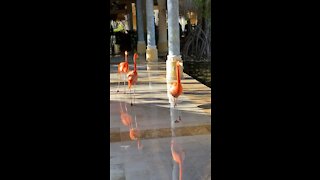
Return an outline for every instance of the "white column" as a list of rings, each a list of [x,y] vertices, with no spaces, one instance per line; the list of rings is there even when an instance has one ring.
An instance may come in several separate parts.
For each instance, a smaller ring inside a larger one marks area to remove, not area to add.
[[[153,0],[146,0],[146,6],[147,24],[147,43],[146,56],[146,60],[149,61],[157,61],[158,59],[158,55],[157,48],[155,42],[155,27],[154,8],[154,4]]]
[[[166,11],[166,0],[158,0],[159,14],[158,13],[159,19],[159,32],[158,47],[159,55],[167,55],[168,49],[167,32],[167,28]]]
[[[142,5],[142,0],[136,0],[136,6],[137,22],[138,35],[137,50],[138,54],[140,54],[140,55],[145,53],[146,47],[144,35],[144,26],[143,22]]]
[[[129,30],[133,30],[132,15],[132,5],[130,0],[126,5],[127,6],[128,16],[128,24]]]
[[[166,64],[166,73],[167,87],[168,89],[171,83],[176,81],[177,77],[176,76],[176,63],[177,61],[181,62],[180,77],[183,78],[183,68],[182,59],[180,53],[180,31],[179,26],[180,28],[179,21],[179,0],[167,0],[168,16],[168,49],[169,55],[168,53]],[[171,105],[173,104],[171,96],[168,91],[169,102]]]

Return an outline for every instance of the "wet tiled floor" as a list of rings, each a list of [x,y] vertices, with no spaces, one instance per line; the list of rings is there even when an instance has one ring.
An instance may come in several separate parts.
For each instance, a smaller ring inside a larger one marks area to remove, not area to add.
[[[111,72],[110,79],[110,180],[171,180],[177,179],[181,176],[183,180],[207,180],[211,179],[211,89],[207,87],[185,74],[182,83],[185,92],[179,97],[178,106],[175,108],[170,108],[166,91],[165,70],[165,62],[147,63],[142,57],[138,61],[138,83],[135,89],[135,98],[133,107],[130,104],[130,94],[128,88],[125,95],[124,92],[123,81],[117,94],[117,89],[119,78],[117,72],[117,64],[125,58],[111,58],[110,67]],[[129,59],[130,68],[133,69],[132,56]]]

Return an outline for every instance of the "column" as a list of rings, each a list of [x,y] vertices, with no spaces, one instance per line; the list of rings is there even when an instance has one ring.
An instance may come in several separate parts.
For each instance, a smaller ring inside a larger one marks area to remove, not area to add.
[[[132,16],[133,30],[137,32],[137,22],[136,7],[136,3],[133,3],[132,6]]]
[[[147,43],[146,56],[146,60],[149,61],[157,61],[158,59],[158,53],[157,48],[155,42],[155,28],[154,9],[154,4],[153,0],[146,0],[146,6],[147,24]]]
[[[146,0],[142,0],[142,4],[141,9],[142,7],[142,14],[143,12],[142,16],[143,18],[144,32],[147,32],[147,28],[146,21],[147,23],[146,14]],[[146,33],[145,36],[146,38]]]
[[[132,16],[132,5],[130,0],[126,5],[127,6],[128,16],[128,24],[129,30],[132,30],[133,29]]]
[[[138,28],[138,35],[137,50],[138,54],[144,54],[146,50],[146,46],[144,38],[144,29],[142,13],[142,5],[141,1],[143,0],[136,0],[136,10],[138,25],[137,30]]]
[[[166,12],[166,0],[158,0],[159,14],[158,13],[159,19],[159,34],[158,45],[158,49],[159,55],[167,55],[168,49],[167,32]]]
[[[176,62],[178,61],[182,63],[182,59],[180,53],[180,38],[179,11],[179,0],[167,0],[168,16],[168,54],[166,64],[166,75],[167,85],[168,89],[171,83],[176,81]],[[169,102],[171,105],[173,104],[171,96],[168,91]],[[183,78],[183,67],[181,64],[180,74],[181,72],[180,77]]]

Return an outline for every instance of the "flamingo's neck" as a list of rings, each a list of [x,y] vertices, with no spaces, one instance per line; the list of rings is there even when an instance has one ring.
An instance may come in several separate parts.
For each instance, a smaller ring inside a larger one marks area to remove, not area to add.
[[[177,79],[177,83],[180,84],[180,69],[179,65],[176,65],[176,73]]]
[[[134,70],[136,73],[136,57],[134,57]]]
[[[126,50],[125,53],[125,61],[128,62],[127,58],[128,56],[128,54]]]

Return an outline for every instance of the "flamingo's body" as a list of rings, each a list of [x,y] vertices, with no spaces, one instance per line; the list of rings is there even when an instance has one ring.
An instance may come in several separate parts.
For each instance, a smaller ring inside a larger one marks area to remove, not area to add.
[[[121,79],[121,75],[124,74],[127,74],[129,71],[129,66],[127,58],[128,53],[127,52],[126,50],[125,53],[125,61],[118,64],[118,73],[119,77],[118,88],[117,92],[119,92],[119,87]],[[125,91],[125,75],[124,76],[124,93]]]
[[[180,83],[176,82],[175,82],[173,83],[172,84],[170,90],[170,94],[175,98],[177,98],[182,94],[183,90],[182,85]]]
[[[133,86],[133,90],[134,90],[134,86],[136,85],[138,79],[138,75],[136,65],[136,58],[138,58],[138,54],[136,53],[135,52],[133,59],[134,57],[134,70],[130,71],[127,75],[128,81],[128,86],[131,92],[132,85]],[[133,105],[132,102],[132,98],[131,101],[131,105]]]
[[[123,62],[121,62],[118,66],[118,73],[127,73],[129,70],[129,65],[127,61]]]
[[[176,105],[176,101],[178,97],[182,94],[183,90],[183,88],[181,84],[180,75],[180,62],[177,62],[176,65],[176,72],[177,82],[172,83],[169,89],[170,94],[173,96],[174,100],[174,106]]]
[[[130,90],[132,86],[135,85],[138,79],[138,76],[137,71],[133,71],[129,72],[127,76],[128,78],[128,86]]]

